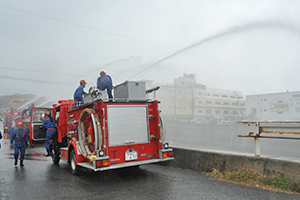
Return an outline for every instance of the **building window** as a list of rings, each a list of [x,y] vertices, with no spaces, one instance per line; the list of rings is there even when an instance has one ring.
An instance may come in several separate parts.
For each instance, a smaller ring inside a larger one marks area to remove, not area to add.
[[[201,109],[200,111],[199,109],[198,113],[202,113]]]
[[[212,112],[212,110],[206,110],[206,114],[211,114]]]
[[[229,96],[226,95],[222,95],[222,97],[227,98]]]
[[[214,97],[219,97],[219,95],[217,94],[213,94]]]
[[[215,114],[221,114],[221,110],[215,110]]]
[[[228,115],[229,113],[229,111],[228,110],[224,110],[223,113],[223,114]]]
[[[216,101],[215,104],[217,105],[221,105],[221,102],[220,101]]]
[[[237,106],[239,104],[237,103],[232,103],[233,106]]]
[[[232,111],[232,114],[237,115],[237,111]]]
[[[206,101],[206,104],[212,104],[212,101]]]
[[[229,105],[229,102],[224,102],[223,105]]]
[[[203,101],[199,101],[197,102],[201,104],[202,102]]]

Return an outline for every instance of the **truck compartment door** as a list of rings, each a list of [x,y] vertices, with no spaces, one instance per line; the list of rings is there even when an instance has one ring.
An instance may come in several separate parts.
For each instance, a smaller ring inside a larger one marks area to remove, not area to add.
[[[50,112],[52,116],[52,110],[51,108],[47,108],[35,107],[32,109],[31,116],[31,120],[29,136],[31,141],[45,140],[46,136],[46,131],[47,130],[39,128],[42,126],[44,119],[43,117],[46,112]]]

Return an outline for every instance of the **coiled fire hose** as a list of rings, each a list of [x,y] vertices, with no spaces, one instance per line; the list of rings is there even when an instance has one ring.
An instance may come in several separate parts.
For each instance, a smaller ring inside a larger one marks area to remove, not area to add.
[[[89,160],[92,155],[96,155],[99,148],[101,148],[102,147],[98,146],[102,144],[102,135],[101,124],[99,116],[97,115],[93,109],[85,108],[81,113],[79,123],[80,128],[82,128],[79,131],[79,136],[81,151],[83,156]],[[95,148],[93,152],[92,153],[86,141],[85,125],[84,120],[88,114],[91,115],[94,131],[95,141]]]

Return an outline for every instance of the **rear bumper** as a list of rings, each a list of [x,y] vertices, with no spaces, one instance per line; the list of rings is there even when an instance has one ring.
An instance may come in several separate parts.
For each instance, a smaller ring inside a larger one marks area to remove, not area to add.
[[[86,162],[78,163],[77,165],[82,167],[90,169],[94,171],[103,171],[113,169],[115,169],[129,167],[142,165],[155,163],[167,161],[174,160],[174,157],[169,157],[167,158],[157,159],[153,159],[137,161],[133,161],[124,163],[114,164],[106,167],[94,168],[94,167],[89,164],[91,163]]]

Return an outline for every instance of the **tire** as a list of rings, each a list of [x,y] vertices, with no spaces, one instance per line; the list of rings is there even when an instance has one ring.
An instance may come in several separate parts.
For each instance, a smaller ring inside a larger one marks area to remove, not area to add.
[[[50,144],[50,148],[52,155],[52,160],[54,164],[58,164],[60,160],[60,148],[58,144],[58,141],[57,143],[55,139],[54,143],[52,139],[52,143]]]
[[[54,164],[58,164],[60,160],[60,151],[58,150],[52,150],[52,155],[53,153],[52,158],[52,160]]]
[[[72,174],[77,175],[79,172],[78,165],[77,167],[76,161],[76,157],[74,149],[71,151],[70,159],[70,163]]]

